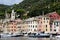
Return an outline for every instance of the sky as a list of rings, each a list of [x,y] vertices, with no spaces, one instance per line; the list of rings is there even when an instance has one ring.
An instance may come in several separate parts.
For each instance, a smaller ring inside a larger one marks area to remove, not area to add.
[[[2,4],[9,5],[18,4],[24,0],[0,0],[0,4]]]

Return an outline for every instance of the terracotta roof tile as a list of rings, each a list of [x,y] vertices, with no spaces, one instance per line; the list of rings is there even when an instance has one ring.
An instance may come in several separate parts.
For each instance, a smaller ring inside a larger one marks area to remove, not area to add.
[[[49,17],[52,19],[56,20],[56,19],[60,20],[60,14],[59,16],[57,12],[53,12],[45,15]]]

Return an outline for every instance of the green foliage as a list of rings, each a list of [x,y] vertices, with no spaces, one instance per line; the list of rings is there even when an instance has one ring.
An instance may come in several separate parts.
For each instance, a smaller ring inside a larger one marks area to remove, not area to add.
[[[60,11],[60,0],[24,0],[23,2],[17,5],[14,5],[15,10],[16,9],[20,9],[18,8],[23,9],[26,11],[29,11],[28,15],[26,16],[31,17],[42,15],[42,11],[44,11],[44,14],[48,14],[46,13],[57,11],[57,13],[59,9]],[[60,13],[60,12],[59,11],[59,13]]]
[[[24,0],[24,1],[18,4],[12,5],[11,7],[13,7],[13,9],[15,9],[16,12],[17,12],[17,15],[20,15],[19,18],[25,19],[25,18],[28,18],[29,17],[39,16],[39,15],[42,15],[43,10],[44,11],[44,14],[50,13],[49,12],[54,12],[55,11],[58,12],[58,14],[60,14],[60,0]],[[4,10],[7,10],[8,13],[11,13],[11,8],[9,7],[4,6],[2,8],[0,8],[1,11],[0,11],[2,13],[3,12],[4,13]],[[26,14],[27,11],[29,11],[29,13],[28,12],[26,16],[23,15]],[[3,15],[3,14],[0,14]],[[7,9],[6,8],[7,8]]]
[[[6,5],[0,4],[0,19],[3,18],[5,18],[5,11],[10,7]]]
[[[17,15],[20,15],[17,17],[23,18],[23,16],[26,11],[23,9],[17,9],[16,13],[17,11]]]

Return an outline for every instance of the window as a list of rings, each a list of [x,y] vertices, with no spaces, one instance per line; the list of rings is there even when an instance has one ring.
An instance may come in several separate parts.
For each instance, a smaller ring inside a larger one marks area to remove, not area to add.
[[[41,21],[41,23],[42,23],[42,22]]]
[[[55,26],[55,21],[54,24]]]
[[[49,18],[46,18],[47,21]]]
[[[49,30],[52,31],[52,29]]]
[[[13,31],[13,30],[14,29],[10,30]]]
[[[36,31],[36,29],[33,30]]]
[[[47,32],[47,29],[46,30]]]
[[[13,26],[12,27],[13,29]]]
[[[58,26],[60,24],[58,22],[54,22],[54,25]]]
[[[13,27],[16,28],[16,26]]]
[[[34,24],[33,27],[34,29]]]
[[[45,21],[45,18],[44,19]]]
[[[47,28],[47,25],[46,26]]]
[[[45,21],[44,22],[45,24]]]
[[[56,31],[56,29],[53,30]]]
[[[56,26],[58,26],[58,21],[57,24]]]
[[[18,26],[18,28],[21,28],[21,26]]]
[[[43,18],[38,18],[41,19]]]
[[[13,30],[16,31],[16,29]]]

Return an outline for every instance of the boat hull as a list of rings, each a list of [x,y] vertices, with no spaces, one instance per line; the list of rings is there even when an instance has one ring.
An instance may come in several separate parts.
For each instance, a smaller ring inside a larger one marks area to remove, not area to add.
[[[13,37],[23,37],[23,35],[12,35],[14,36],[10,36]]]
[[[38,35],[29,35],[29,37],[50,37],[50,35],[48,34],[42,34]]]

